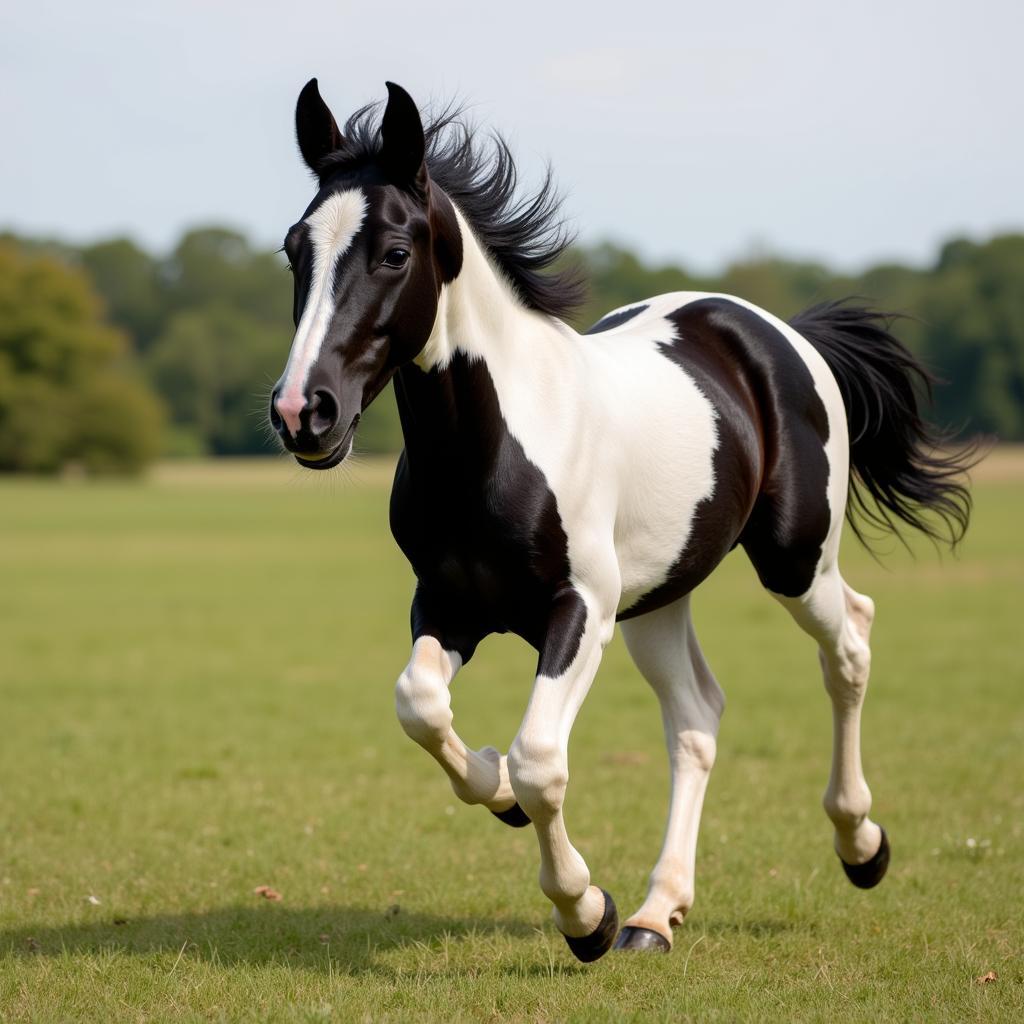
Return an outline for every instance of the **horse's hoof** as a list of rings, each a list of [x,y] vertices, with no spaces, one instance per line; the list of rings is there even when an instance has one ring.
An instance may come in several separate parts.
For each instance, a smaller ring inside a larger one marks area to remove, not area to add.
[[[595,961],[604,955],[612,946],[618,931],[618,917],[616,905],[608,892],[602,889],[605,902],[605,909],[601,920],[594,932],[589,935],[581,937],[564,936],[571,951],[578,960],[587,963]]]
[[[514,828],[521,828],[531,824],[531,820],[526,814],[517,802],[505,811],[491,811],[492,814],[501,821]]]
[[[852,884],[861,889],[870,889],[876,886],[884,877],[888,868],[890,859],[890,848],[886,832],[882,827],[881,832],[881,843],[877,852],[867,861],[861,864],[853,865],[847,863],[840,858],[844,871]]]
[[[613,946],[613,950],[638,951],[646,951],[667,953],[671,951],[671,943],[659,932],[647,928],[632,926],[626,926],[622,930]]]

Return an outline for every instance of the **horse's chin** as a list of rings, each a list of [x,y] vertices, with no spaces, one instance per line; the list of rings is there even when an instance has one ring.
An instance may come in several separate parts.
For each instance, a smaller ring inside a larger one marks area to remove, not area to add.
[[[352,451],[355,430],[360,418],[359,414],[357,414],[344,435],[336,446],[328,452],[321,454],[309,454],[301,455],[293,453],[296,462],[304,468],[316,470],[329,470],[341,464]]]

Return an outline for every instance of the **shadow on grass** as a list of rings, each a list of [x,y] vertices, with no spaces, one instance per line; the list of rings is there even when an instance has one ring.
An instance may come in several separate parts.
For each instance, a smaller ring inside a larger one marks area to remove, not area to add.
[[[773,937],[796,932],[815,932],[815,924],[806,922],[798,922],[776,919],[761,919],[763,920],[740,921],[714,920],[703,922],[698,926],[702,931],[709,935],[722,936],[739,935],[756,938]],[[676,932],[677,943],[681,932]]]
[[[533,979],[537,978],[550,980],[587,974],[594,969],[592,965],[577,962],[566,952],[564,956],[560,952],[558,958],[553,960],[528,964],[518,963],[507,963],[500,966],[500,973],[505,977],[521,979]],[[605,959],[612,960],[621,955],[617,953],[608,953]],[[559,938],[558,947],[561,952],[564,948]]]
[[[514,919],[455,918],[404,912],[390,913],[356,907],[289,908],[270,904],[256,907],[228,907],[203,912],[34,927],[28,926],[0,931],[0,953],[25,958],[71,954],[180,955],[213,963],[263,965],[278,964],[339,973],[392,973],[377,960],[380,953],[405,946],[422,947],[439,953],[449,938],[486,943],[496,940],[536,936],[536,926]]]

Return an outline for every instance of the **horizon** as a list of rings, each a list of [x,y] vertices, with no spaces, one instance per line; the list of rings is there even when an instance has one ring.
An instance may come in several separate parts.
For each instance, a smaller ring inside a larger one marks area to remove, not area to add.
[[[627,252],[636,258],[647,271],[676,270],[698,277],[715,278],[723,275],[733,268],[777,261],[793,265],[818,267],[837,277],[856,277],[880,267],[897,266],[919,273],[928,273],[935,269],[943,248],[952,242],[965,241],[977,246],[983,246],[1002,237],[1018,237],[1024,235],[1024,225],[1017,227],[1008,227],[981,234],[960,233],[937,239],[933,252],[920,260],[881,257],[868,259],[864,264],[851,267],[824,259],[783,251],[753,243],[748,250],[726,258],[722,264],[714,267],[700,266],[669,257],[658,260],[616,238],[573,239],[570,248],[581,248],[591,251],[606,245]],[[0,240],[9,237],[39,246],[67,247],[82,250],[107,243],[125,240],[134,244],[151,257],[159,261],[170,257],[181,240],[190,233],[208,230],[224,230],[242,236],[254,252],[280,254],[280,248],[275,242],[258,239],[243,225],[210,221],[184,225],[167,246],[149,246],[144,240],[128,232],[116,232],[78,239],[65,236],[25,232],[9,224],[0,224]]]

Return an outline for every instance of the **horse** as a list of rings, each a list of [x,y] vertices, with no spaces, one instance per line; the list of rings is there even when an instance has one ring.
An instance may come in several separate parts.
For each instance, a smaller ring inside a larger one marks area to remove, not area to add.
[[[570,241],[549,172],[537,191],[521,196],[512,151],[497,134],[486,146],[452,106],[425,123],[408,92],[389,82],[386,104],[362,107],[340,128],[312,78],[295,106],[298,147],[317,184],[314,197],[283,242],[294,279],[295,334],[283,374],[271,392],[269,419],[285,450],[303,467],[324,472],[347,459],[362,412],[392,382],[404,437],[390,500],[390,530],[415,572],[411,656],[396,685],[396,711],[404,731],[438,761],[462,802],[483,805],[509,827],[534,826],[539,846],[540,888],[553,905],[553,920],[579,961],[594,961],[611,949],[665,951],[694,901],[695,843],[725,698],[699,647],[691,617],[691,594],[733,547],[742,546],[763,586],[817,644],[835,730],[831,770],[823,802],[843,870],[856,887],[879,884],[891,859],[887,832],[870,817],[871,796],[860,761],[860,720],[869,674],[873,601],[846,584],[837,563],[844,513],[863,541],[865,526],[912,527],[955,546],[969,524],[968,462],[924,417],[931,375],[891,332],[891,317],[851,301],[819,304],[787,322],[735,296],[692,292],[661,295],[612,311],[582,335],[565,322],[581,298],[581,279],[555,263]],[[568,781],[568,736],[618,622],[632,659],[659,699],[672,779],[665,839],[643,903],[621,928],[612,895],[592,882],[586,862],[569,838],[562,812]],[[454,730],[449,685],[485,636],[514,632],[539,652],[535,676],[522,723],[507,752],[469,749]]]

